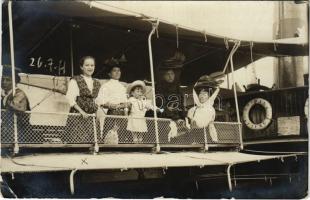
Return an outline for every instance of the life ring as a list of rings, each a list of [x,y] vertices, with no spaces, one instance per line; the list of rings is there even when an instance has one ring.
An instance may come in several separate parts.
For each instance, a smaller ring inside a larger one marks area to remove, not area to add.
[[[244,122],[248,128],[255,130],[260,130],[264,129],[271,123],[272,115],[272,107],[270,103],[266,100],[262,98],[254,98],[246,104],[243,110],[243,118]],[[258,104],[262,106],[265,110],[266,114],[265,118],[261,123],[257,124],[253,123],[250,119],[249,115],[252,108],[252,107],[257,104]]]

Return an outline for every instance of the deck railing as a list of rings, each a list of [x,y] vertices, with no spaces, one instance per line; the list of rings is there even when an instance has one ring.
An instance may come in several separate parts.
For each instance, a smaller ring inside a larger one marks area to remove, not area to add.
[[[183,125],[178,124],[169,119],[158,119],[158,137],[156,137],[155,124],[154,118],[131,118],[127,116],[115,116],[107,115],[99,117],[91,115],[85,118],[78,114],[70,113],[45,113],[33,112],[17,113],[1,110],[1,144],[4,146],[15,144],[21,147],[67,147],[74,146],[78,147],[94,145],[101,147],[107,147],[134,146],[136,147],[149,145],[150,146],[160,145],[162,147],[189,147],[200,146],[206,149],[210,146],[223,146],[228,145],[238,147],[241,143],[240,131],[241,125],[235,122],[214,122],[214,128],[210,131],[210,127],[202,128],[194,128],[190,129]],[[127,126],[130,122],[139,129],[135,132],[129,131]],[[17,130],[17,135],[14,134],[14,123],[13,118],[15,114],[17,118],[17,123],[15,127]]]

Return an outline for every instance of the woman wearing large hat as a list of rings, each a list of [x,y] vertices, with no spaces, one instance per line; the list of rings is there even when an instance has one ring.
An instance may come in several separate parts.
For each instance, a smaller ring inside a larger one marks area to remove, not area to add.
[[[164,109],[164,112],[159,115],[160,118],[168,118],[173,120],[171,121],[160,121],[159,125],[162,131],[167,134],[167,137],[161,138],[159,139],[163,142],[170,142],[170,140],[178,135],[178,131],[185,125],[185,121],[184,121],[186,114],[184,110],[183,99],[180,89],[180,82],[179,78],[185,60],[185,56],[181,52],[177,51],[174,56],[162,62],[159,68],[159,77],[156,83],[156,104],[158,108]]]
[[[164,109],[164,111],[160,117],[165,118],[169,118],[173,120],[177,120],[184,119],[185,115],[184,116],[183,100],[180,89],[180,83],[179,78],[183,64],[185,60],[185,56],[181,53],[177,51],[174,56],[166,60],[160,65],[159,70],[159,79],[156,86],[156,102],[157,106]]]

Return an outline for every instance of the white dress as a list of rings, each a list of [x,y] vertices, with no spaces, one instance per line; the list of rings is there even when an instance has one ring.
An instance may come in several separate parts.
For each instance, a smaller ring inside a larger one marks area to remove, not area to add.
[[[215,115],[215,110],[211,104],[204,104],[200,106],[195,106],[191,108],[188,112],[188,118],[190,118],[192,122],[195,121],[197,127],[199,128],[203,128],[207,127],[209,131],[210,136],[213,141],[216,142],[218,141],[218,136],[217,131],[214,125]]]
[[[147,110],[153,109],[153,106],[150,100],[144,99],[145,100],[140,100],[133,97],[130,97],[128,100],[132,105],[128,119],[127,130],[133,132],[147,132],[147,126],[146,119],[144,119],[145,114]]]
[[[213,107],[215,99],[219,91],[219,89],[217,89],[211,97],[204,103],[200,103],[198,99],[198,95],[193,91],[194,102],[198,105],[193,107],[188,111],[187,117],[192,121],[190,122],[195,122],[197,127],[199,128],[203,128],[208,127],[210,135],[213,141],[216,142],[218,141],[218,134],[213,122],[214,122],[216,114],[214,107]]]
[[[215,120],[215,111],[214,106],[209,103],[207,103],[200,106],[195,106],[190,109],[187,116],[192,120],[190,121],[195,121],[198,128],[200,128],[207,127],[210,123],[211,122]]]

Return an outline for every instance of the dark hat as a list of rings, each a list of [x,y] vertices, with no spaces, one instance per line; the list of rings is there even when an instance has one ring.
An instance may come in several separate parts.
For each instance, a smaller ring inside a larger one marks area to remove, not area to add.
[[[206,75],[205,75],[201,77],[200,77],[196,83],[195,82],[194,88],[198,93],[203,89],[213,88],[219,86],[222,82],[223,84],[224,80],[217,80],[210,76]]]
[[[124,66],[124,63],[127,62],[126,57],[125,59],[125,55],[123,55],[118,59],[113,57],[109,59],[106,59],[104,62],[104,66],[105,64],[106,71],[110,72],[114,67],[121,68],[121,70]]]
[[[184,54],[179,51],[176,51],[174,55],[174,56],[171,57],[163,61],[160,67],[158,68],[161,70],[179,69],[181,69],[182,68],[186,58]]]

